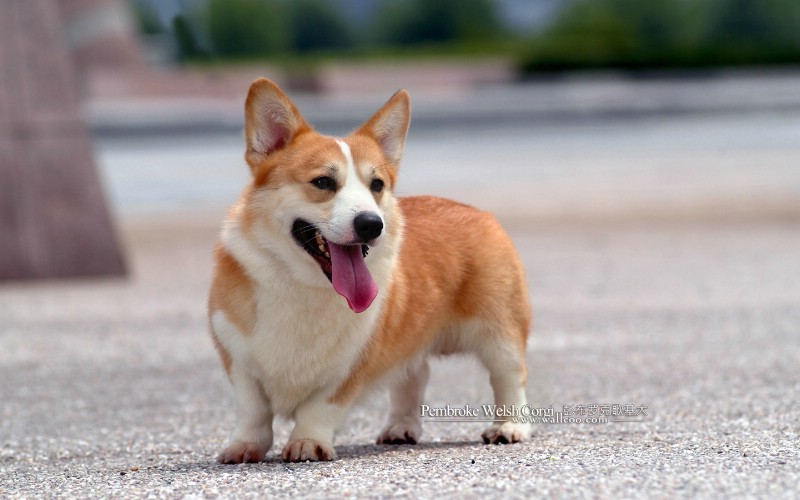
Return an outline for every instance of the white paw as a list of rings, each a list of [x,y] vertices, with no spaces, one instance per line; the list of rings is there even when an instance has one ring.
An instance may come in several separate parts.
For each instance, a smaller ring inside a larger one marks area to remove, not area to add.
[[[222,451],[218,457],[219,463],[228,464],[253,463],[263,461],[266,456],[268,449],[265,445],[257,443],[236,441],[231,443]]]
[[[485,444],[505,444],[521,442],[527,439],[531,432],[531,428],[530,424],[524,423],[518,423],[507,422],[500,424],[494,424],[483,432],[482,437]]]
[[[421,424],[417,418],[407,418],[396,422],[390,422],[381,432],[377,440],[377,444],[418,444],[422,431]]]
[[[299,439],[289,443],[283,448],[282,455],[284,461],[289,462],[320,461],[329,461],[336,459],[336,454],[331,443],[326,443],[320,442],[310,439]]]

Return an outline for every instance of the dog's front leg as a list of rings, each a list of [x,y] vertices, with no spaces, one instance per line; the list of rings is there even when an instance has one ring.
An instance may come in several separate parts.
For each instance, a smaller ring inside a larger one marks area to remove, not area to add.
[[[234,388],[237,414],[237,426],[228,444],[218,458],[221,463],[232,464],[238,463],[259,462],[263,460],[273,443],[273,433],[272,424],[274,415],[270,404],[260,384],[248,374],[234,368],[231,373],[230,378]]]
[[[337,458],[333,445],[334,432],[340,425],[347,413],[347,407],[328,402],[327,397],[315,395],[298,407],[294,415],[296,422],[287,444],[283,449],[282,454],[284,461],[290,462],[317,461],[328,461]]]
[[[386,425],[377,439],[377,444],[415,444],[419,441],[422,431],[420,411],[425,388],[429,378],[429,366],[426,359],[419,366],[409,367],[404,379],[399,380],[391,390],[390,397],[390,414]]]

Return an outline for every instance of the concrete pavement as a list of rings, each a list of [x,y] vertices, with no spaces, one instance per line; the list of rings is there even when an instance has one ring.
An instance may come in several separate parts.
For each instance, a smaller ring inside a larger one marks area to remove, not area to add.
[[[285,465],[274,454],[265,464],[218,466],[213,459],[234,423],[229,386],[205,331],[204,305],[216,220],[204,217],[129,218],[123,227],[134,275],[127,281],[4,285],[0,290],[0,412],[0,497],[227,497],[376,495],[435,496],[510,495],[702,497],[794,497],[799,477],[797,397],[800,377],[800,286],[800,236],[794,223],[690,224],[611,224],[595,225],[509,224],[527,267],[536,316],[529,354],[531,402],[540,407],[595,403],[647,405],[648,416],[640,423],[538,425],[528,444],[489,447],[480,443],[481,424],[427,423],[421,445],[380,447],[372,444],[385,416],[386,399],[381,393],[355,410],[337,439],[339,460],[334,463]],[[486,375],[471,359],[436,362],[426,400],[433,406],[477,405],[491,401]],[[275,453],[285,441],[291,425],[278,421]]]
[[[574,221],[635,219],[674,220],[764,218],[800,219],[800,111],[644,117],[563,124],[529,123],[508,124],[489,122],[430,130],[412,123],[397,188],[399,195],[432,194],[454,198],[502,215],[523,220],[570,220]],[[218,211],[234,201],[251,174],[243,159],[243,137],[239,133],[204,136],[169,136],[98,140],[96,156],[113,204],[122,214],[205,210]]]

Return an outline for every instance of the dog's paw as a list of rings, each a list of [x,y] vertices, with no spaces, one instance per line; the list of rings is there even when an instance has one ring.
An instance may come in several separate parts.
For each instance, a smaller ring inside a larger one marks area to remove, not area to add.
[[[266,456],[267,450],[265,446],[255,443],[243,442],[237,441],[230,444],[222,451],[218,457],[218,461],[223,464],[255,463],[263,461]]]
[[[289,462],[320,461],[327,461],[334,460],[336,456],[333,446],[327,443],[322,443],[309,439],[300,439],[289,443],[283,448],[282,455],[284,461]]]
[[[422,433],[422,429],[419,421],[407,419],[397,422],[389,423],[382,431],[376,441],[377,444],[389,444],[393,445],[406,444],[417,444]]]
[[[524,423],[518,423],[506,422],[502,424],[494,424],[483,432],[482,437],[485,444],[506,444],[520,442],[524,441],[529,437],[531,430],[530,424]]]

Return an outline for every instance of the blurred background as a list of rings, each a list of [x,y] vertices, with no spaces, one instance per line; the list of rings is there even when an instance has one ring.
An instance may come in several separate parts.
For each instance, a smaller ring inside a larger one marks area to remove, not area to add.
[[[754,213],[794,213],[797,209],[797,171],[786,150],[795,151],[800,94],[800,4],[792,0],[669,0],[645,3],[632,0],[60,0],[48,6],[60,47],[70,56],[70,81],[89,131],[94,158],[112,209],[119,214],[209,209],[216,212],[233,200],[248,174],[241,159],[242,101],[251,80],[264,75],[284,86],[320,131],[346,134],[401,86],[412,92],[414,115],[400,194],[427,192],[456,197],[514,217],[595,217],[603,214]]]
[[[649,481],[656,491],[727,493],[792,490],[796,483],[796,445],[800,247],[800,1],[784,0],[11,0],[0,8],[0,402],[1,491],[41,495],[41,484],[75,485],[72,473],[90,479],[75,496],[119,495],[122,475],[145,463],[190,485],[165,494],[196,494],[195,481],[212,481],[216,474],[184,474],[208,464],[233,424],[229,388],[206,333],[205,301],[212,270],[212,250],[221,221],[250,176],[243,158],[243,102],[251,80],[264,75],[278,82],[322,133],[345,134],[365,120],[400,87],[412,93],[412,122],[396,193],[447,196],[494,212],[515,240],[527,270],[536,321],[531,339],[529,399],[536,404],[641,403],[651,408],[651,421],[629,426],[545,426],[523,455],[546,457],[528,470],[555,491],[575,483],[568,474],[595,468],[592,491],[639,492],[640,478],[670,470],[680,491]],[[486,403],[491,397],[485,377],[464,360],[437,367],[427,397],[434,406]],[[372,465],[383,456],[370,447],[384,411],[378,402],[357,410],[341,441]],[[473,442],[480,432],[469,425],[428,427],[426,440]],[[478,463],[476,482],[504,481],[494,469],[499,453]],[[392,488],[383,474],[358,473],[364,484]],[[142,467],[142,482],[163,488],[158,475]],[[431,472],[420,460],[410,484]],[[289,434],[285,425],[278,430],[278,444]],[[452,449],[426,449],[446,458]],[[712,468],[696,467],[697,456]]]
[[[691,228],[701,224],[795,224],[800,217],[800,3],[793,0],[403,0],[36,0],[8,4],[0,26],[0,175],[0,280],[7,298],[27,289],[31,302],[0,301],[8,326],[26,324],[50,286],[26,288],[24,280],[88,276],[128,276],[127,282],[104,284],[149,302],[154,296],[144,282],[166,293],[158,308],[186,300],[187,315],[202,324],[202,305],[211,270],[210,253],[220,221],[250,177],[243,159],[243,101],[251,80],[265,75],[283,86],[312,124],[324,133],[344,135],[364,121],[400,87],[412,95],[412,120],[397,195],[430,194],[454,198],[494,212],[519,240],[553,227],[583,229],[662,224]],[[557,279],[557,269],[540,269],[533,247],[524,257],[533,277],[534,302],[574,293]],[[65,305],[56,314],[88,314]]]
[[[401,86],[413,93],[414,117],[400,194],[431,192],[462,199],[506,214],[537,217],[636,214],[793,212],[797,209],[797,173],[784,148],[795,148],[800,97],[800,4],[791,0],[671,0],[645,3],[632,0],[260,0],[62,1],[64,36],[76,61],[83,105],[113,206],[122,212],[168,208],[218,208],[233,199],[248,174],[241,161],[242,98],[251,79],[266,75],[285,87],[319,130],[334,134],[346,134]]]
[[[604,68],[708,67],[797,63],[798,5],[790,0],[668,0],[644,4],[631,0],[441,0],[430,2],[419,0],[171,0],[165,1],[131,0],[138,31],[147,37],[152,48],[161,40],[160,58],[190,60],[270,58],[284,60],[310,54],[367,58],[431,55],[504,55],[524,73],[545,70]]]

